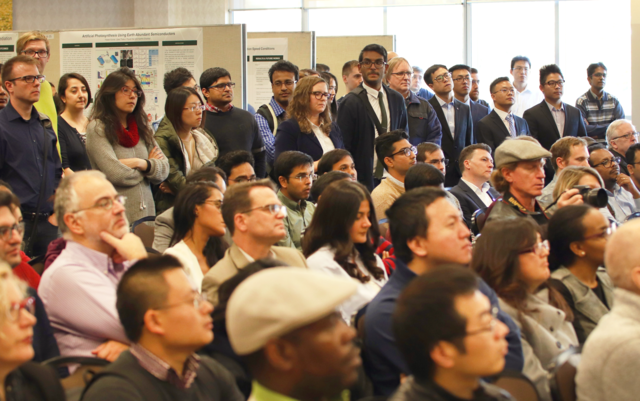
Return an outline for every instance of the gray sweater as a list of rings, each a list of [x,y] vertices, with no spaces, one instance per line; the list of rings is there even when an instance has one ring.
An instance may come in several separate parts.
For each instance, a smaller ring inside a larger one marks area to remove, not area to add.
[[[640,365],[640,295],[623,289],[614,289],[614,305],[609,313],[602,318],[585,343],[576,378],[578,401],[635,401],[639,399],[640,389],[640,380],[638,380],[638,369]]]
[[[144,173],[139,170],[130,168],[119,162],[119,159],[134,158],[147,159],[152,148],[157,145],[154,139],[149,145],[141,138],[137,145],[131,148],[124,147],[116,143],[112,145],[104,135],[104,124],[100,121],[95,120],[90,122],[87,128],[86,150],[93,168],[103,172],[119,194],[127,197],[126,208],[126,215],[130,224],[143,217],[155,215],[155,206],[151,190],[150,183],[159,184],[167,178],[169,171],[169,163],[165,156],[162,160],[150,159],[151,167],[149,173]]]

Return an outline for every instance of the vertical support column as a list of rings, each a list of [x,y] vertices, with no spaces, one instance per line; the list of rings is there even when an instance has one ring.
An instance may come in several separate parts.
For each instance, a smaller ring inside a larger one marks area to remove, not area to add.
[[[560,66],[560,32],[559,34],[560,28],[560,7],[559,0],[555,0],[554,14],[555,18],[554,31],[555,44],[554,42],[555,58],[555,64]]]
[[[387,25],[387,7],[383,7],[383,35],[387,35],[388,30]]]
[[[464,18],[464,50],[463,59],[465,60],[465,64],[471,67],[473,62],[472,59],[472,6],[467,0],[463,0],[464,12],[463,10]]]
[[[633,0],[630,1],[631,15],[631,71],[640,71],[640,2]],[[630,109],[632,113],[626,112],[627,106],[625,107],[626,117],[634,119],[634,124],[636,127],[640,126],[640,77],[632,73],[631,76],[632,102]]]
[[[309,27],[309,10],[305,7],[303,7],[302,10],[301,17],[302,15],[301,32],[307,32],[310,30]]]

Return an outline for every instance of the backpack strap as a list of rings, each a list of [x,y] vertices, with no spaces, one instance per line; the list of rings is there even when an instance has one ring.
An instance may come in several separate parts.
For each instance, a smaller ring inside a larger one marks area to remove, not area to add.
[[[270,126],[270,127],[274,136],[276,135],[278,126],[278,119],[273,108],[270,104],[267,104],[267,108],[268,108],[271,114],[273,121],[272,125],[271,123]]]

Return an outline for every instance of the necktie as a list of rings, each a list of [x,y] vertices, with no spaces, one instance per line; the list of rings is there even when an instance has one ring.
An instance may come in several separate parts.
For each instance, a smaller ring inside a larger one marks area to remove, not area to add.
[[[379,132],[379,136],[380,135],[387,132],[387,125],[388,119],[383,99],[382,89],[378,96],[378,100],[380,107],[381,111],[381,115],[380,124],[382,127],[382,132]],[[384,170],[381,160],[378,160],[375,168],[374,175],[375,178],[380,179],[382,178]]]
[[[509,124],[509,130],[512,137],[516,137],[516,131],[514,119],[512,114],[508,114],[508,115],[506,118]]]

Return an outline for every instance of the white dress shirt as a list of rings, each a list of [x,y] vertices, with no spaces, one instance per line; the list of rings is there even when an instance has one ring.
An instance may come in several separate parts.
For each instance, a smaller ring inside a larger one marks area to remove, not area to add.
[[[391,127],[390,122],[391,119],[388,99],[382,85],[380,91],[370,87],[365,83],[363,83],[363,87],[367,92],[370,103],[380,123],[382,118],[381,114],[381,110],[378,98],[378,96],[382,96],[383,101],[387,117],[387,124],[386,129],[388,133]],[[374,150],[373,159],[373,169],[374,173],[377,163],[377,155]],[[374,128],[376,139],[379,135],[378,130]]]
[[[451,103],[447,103],[438,96],[436,95],[435,97],[442,108],[450,130],[452,137],[455,138],[455,108],[454,103],[455,99],[453,97]]]
[[[614,184],[613,191],[613,197],[609,195],[609,204],[613,210],[615,219],[620,223],[624,222],[628,216],[636,212],[640,211],[640,199],[634,199],[632,194],[617,184]]]
[[[507,116],[511,114],[514,115],[514,112],[508,113],[498,109],[499,108],[494,108],[495,111],[498,115],[504,124],[507,129],[507,131],[511,133],[509,123],[506,118],[507,118]],[[515,125],[515,118],[514,120],[514,127]],[[513,107],[512,110],[513,111]]]
[[[490,206],[493,201],[491,197],[488,193],[491,186],[488,182],[483,183],[482,188],[479,188],[474,184],[468,181],[463,178],[461,180],[470,187],[473,191],[482,201],[487,207]]]
[[[562,138],[564,130],[565,122],[565,108],[563,102],[561,106],[558,110],[556,107],[545,101],[549,108],[553,117],[559,132],[560,137]]]
[[[188,277],[198,292],[201,292],[201,287],[204,276],[198,260],[197,258],[189,248],[187,244],[183,240],[171,247],[165,250],[164,254],[174,256],[182,265]]]
[[[322,131],[320,127],[316,126],[314,123],[309,120],[310,125],[311,123],[312,130],[319,141],[323,151],[323,154],[335,149],[335,147],[329,136]]]
[[[529,84],[524,91],[520,92],[516,89],[515,91],[516,97],[516,101],[512,109],[513,114],[519,117],[523,117],[524,112],[528,109],[542,102],[544,98],[541,91],[537,88],[531,88]]]

